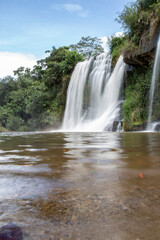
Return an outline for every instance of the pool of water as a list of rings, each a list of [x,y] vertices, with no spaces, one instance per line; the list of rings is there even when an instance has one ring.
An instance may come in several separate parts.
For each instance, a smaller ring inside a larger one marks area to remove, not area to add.
[[[0,227],[11,221],[15,223],[21,227],[24,234],[24,239],[29,240],[75,239],[116,240],[139,240],[143,239],[158,240],[160,235],[160,189],[159,185],[160,175],[160,133],[154,133],[64,133],[39,132],[35,133],[0,133]]]

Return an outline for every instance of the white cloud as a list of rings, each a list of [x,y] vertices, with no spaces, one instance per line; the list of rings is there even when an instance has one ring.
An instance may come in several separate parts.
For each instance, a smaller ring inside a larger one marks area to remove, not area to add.
[[[116,32],[115,35],[117,37],[123,37],[124,35],[124,33],[122,32]]]
[[[104,36],[105,37],[100,37],[100,39],[102,42],[102,47],[103,47],[105,52],[108,52],[109,50],[108,42],[111,38],[113,36],[119,37],[123,37],[124,35],[124,33],[122,32],[117,32],[113,35],[108,37]]]
[[[56,4],[52,5],[53,9],[58,10],[65,10],[69,12],[71,12],[82,11],[82,7],[78,4]]]
[[[82,7],[80,5],[76,4],[64,4],[63,6],[65,10],[69,12],[72,12],[79,11],[77,12],[82,11]]]
[[[53,4],[52,7],[53,9],[58,10],[64,10],[70,13],[72,13],[77,12],[80,17],[87,17],[89,13],[89,12],[88,10],[84,10],[81,5],[77,4]]]
[[[13,71],[18,69],[18,68],[22,66],[26,68],[31,68],[35,65],[37,60],[35,56],[34,55],[30,55],[26,54],[26,55],[20,53],[4,52],[0,52],[0,78],[2,78],[8,75],[14,76]]]

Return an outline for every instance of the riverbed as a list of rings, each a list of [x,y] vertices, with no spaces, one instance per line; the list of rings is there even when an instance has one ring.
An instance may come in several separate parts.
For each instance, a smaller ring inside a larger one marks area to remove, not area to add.
[[[108,132],[94,133],[70,133],[48,132],[41,132],[31,133],[0,133],[0,227],[11,221],[20,226],[23,232],[25,240],[60,240],[64,239],[87,240],[156,240],[160,239],[160,133],[112,133]]]

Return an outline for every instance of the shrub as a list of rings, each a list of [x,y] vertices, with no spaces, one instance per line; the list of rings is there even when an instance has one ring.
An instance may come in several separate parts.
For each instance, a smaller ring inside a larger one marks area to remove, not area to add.
[[[24,121],[19,117],[12,115],[8,117],[6,126],[8,130],[14,131],[19,129],[24,123]]]
[[[152,76],[152,66],[151,64],[149,68],[140,67],[133,70],[133,71],[127,78],[125,90],[125,100],[122,109],[124,120],[124,130],[133,130],[133,125],[140,124],[146,121],[147,119],[148,112],[149,96],[150,84]]]
[[[158,17],[160,18],[160,16],[158,16],[157,12],[158,8],[160,11],[159,0],[138,0],[129,5],[125,6],[123,11],[121,13],[116,20],[118,22],[122,24],[122,28],[124,29],[125,33],[131,41],[137,45],[139,44],[140,38],[141,38],[143,34],[148,32],[153,18]],[[159,10],[158,13],[160,12]]]
[[[123,52],[123,51],[127,46],[127,41],[126,36],[122,36],[118,37],[114,36],[111,36],[109,39],[109,46],[112,57],[112,62],[114,66],[117,61],[119,57]]]

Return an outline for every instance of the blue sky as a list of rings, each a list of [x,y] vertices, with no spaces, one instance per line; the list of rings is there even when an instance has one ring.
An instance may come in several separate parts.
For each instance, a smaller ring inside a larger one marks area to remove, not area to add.
[[[46,50],[51,50],[53,46],[57,47],[70,45],[79,41],[82,36],[102,37],[111,35],[122,30],[120,24],[116,23],[114,19],[118,16],[118,12],[121,12],[126,4],[132,1],[124,0],[0,0],[0,7],[1,11],[0,20],[0,53],[19,53],[32,58],[39,59],[43,56]]]

